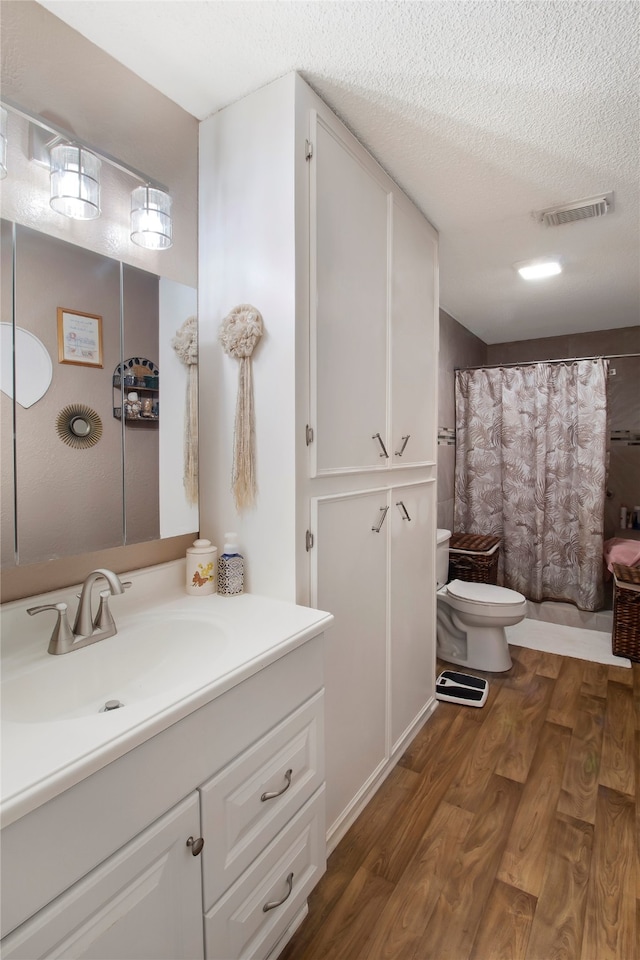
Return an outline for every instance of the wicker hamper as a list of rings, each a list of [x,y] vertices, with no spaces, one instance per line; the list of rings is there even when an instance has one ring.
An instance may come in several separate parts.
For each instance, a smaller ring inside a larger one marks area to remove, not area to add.
[[[613,563],[614,579],[614,614],[612,640],[612,651],[614,655],[625,657],[632,660],[640,662],[640,567],[630,567]]]
[[[500,537],[470,534],[452,533],[449,544],[449,580],[457,579],[469,582],[496,584],[497,580],[500,541]]]

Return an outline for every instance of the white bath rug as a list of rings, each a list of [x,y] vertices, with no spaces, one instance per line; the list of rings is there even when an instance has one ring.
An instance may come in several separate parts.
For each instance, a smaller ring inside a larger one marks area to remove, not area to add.
[[[611,649],[611,635],[607,633],[531,619],[524,619],[521,623],[506,628],[508,642],[514,645],[604,664],[631,668],[631,663],[629,659],[612,655]]]

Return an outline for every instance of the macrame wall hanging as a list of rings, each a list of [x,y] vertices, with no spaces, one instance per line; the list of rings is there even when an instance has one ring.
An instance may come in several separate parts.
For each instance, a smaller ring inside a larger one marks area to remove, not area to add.
[[[253,506],[257,491],[255,468],[255,422],[253,396],[251,356],[256,345],[264,331],[263,320],[259,311],[250,304],[241,304],[232,309],[221,325],[219,336],[220,343],[227,355],[240,360],[239,382],[235,416],[232,475],[232,486],[237,510],[241,512]]]
[[[198,318],[194,316],[187,319],[176,333],[172,345],[179,359],[188,366],[188,373],[184,425],[184,477],[183,482],[188,503],[193,505],[198,503],[198,376],[197,372],[198,358]]]

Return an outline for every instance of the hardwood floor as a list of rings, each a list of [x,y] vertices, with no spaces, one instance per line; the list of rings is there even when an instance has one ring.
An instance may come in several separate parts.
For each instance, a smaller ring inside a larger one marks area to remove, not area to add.
[[[281,955],[281,960],[606,960],[640,960],[640,663],[628,671],[512,646],[513,669],[506,675],[490,675],[489,699],[482,710],[442,702],[330,858],[326,874],[310,898],[310,914]]]

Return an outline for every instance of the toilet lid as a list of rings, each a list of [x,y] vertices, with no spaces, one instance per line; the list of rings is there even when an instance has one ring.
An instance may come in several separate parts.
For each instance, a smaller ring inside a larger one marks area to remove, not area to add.
[[[479,603],[500,604],[512,604],[522,602],[525,598],[519,593],[510,589],[491,584],[470,582],[454,580],[447,584],[447,590],[452,596],[462,600],[467,600]]]

